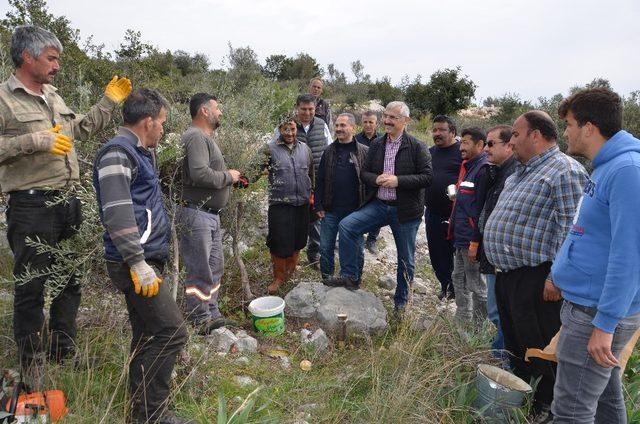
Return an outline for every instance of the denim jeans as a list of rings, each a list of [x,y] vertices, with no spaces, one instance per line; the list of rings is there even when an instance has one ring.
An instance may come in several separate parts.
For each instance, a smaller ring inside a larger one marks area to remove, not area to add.
[[[497,330],[496,336],[492,343],[492,352],[494,357],[501,358],[503,357],[502,351],[504,348],[504,339],[500,323],[500,319],[496,302],[495,285],[496,278],[495,274],[482,274],[486,282],[487,292],[487,312],[489,320],[494,324]]]
[[[335,210],[330,212],[325,212],[325,217],[321,220],[320,239],[320,269],[322,278],[328,278],[333,276],[335,268],[334,251],[336,241],[341,220],[350,214],[352,210]],[[363,238],[358,248],[359,255],[358,258],[360,265],[360,273],[361,275],[364,262]]]
[[[627,417],[622,390],[621,377],[622,371],[619,367],[604,368],[597,364],[586,349],[594,328],[591,315],[577,308],[572,304],[565,301],[561,310],[562,330],[558,343],[556,353],[558,364],[552,411],[555,423],[627,423]],[[640,313],[621,320],[615,330],[611,348],[613,355],[619,358],[621,351],[640,325]]]
[[[417,231],[421,221],[421,217],[402,223],[398,221],[397,207],[388,205],[377,199],[374,199],[358,210],[345,217],[339,224],[339,252],[341,267],[341,276],[357,280],[361,278],[361,274],[358,257],[360,251],[359,246],[362,241],[362,236],[371,231],[389,224],[395,241],[397,253],[397,285],[394,300],[396,307],[404,307],[408,300],[409,283],[413,280],[415,264],[414,258],[415,254],[415,244]]]

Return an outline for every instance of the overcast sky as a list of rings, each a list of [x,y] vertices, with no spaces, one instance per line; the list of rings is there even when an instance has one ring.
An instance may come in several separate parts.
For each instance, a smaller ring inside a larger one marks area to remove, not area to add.
[[[360,58],[366,72],[374,79],[387,75],[397,84],[406,73],[412,79],[419,73],[425,79],[438,69],[459,66],[477,85],[476,100],[513,91],[527,99],[567,92],[569,86],[585,84],[597,76],[609,79],[614,89],[623,94],[640,89],[640,0],[464,0],[434,1],[372,0],[368,1],[218,0],[112,0],[106,1],[48,0],[50,13],[67,17],[84,38],[93,35],[95,43],[104,43],[111,52],[118,47],[127,29],[140,30],[145,41],[163,50],[183,50],[207,54],[214,68],[221,67],[230,42],[234,47],[249,46],[254,49],[262,63],[269,54],[294,55],[299,52],[309,53],[325,68],[331,62],[351,79],[350,62]],[[3,17],[9,7],[0,0],[0,11]]]

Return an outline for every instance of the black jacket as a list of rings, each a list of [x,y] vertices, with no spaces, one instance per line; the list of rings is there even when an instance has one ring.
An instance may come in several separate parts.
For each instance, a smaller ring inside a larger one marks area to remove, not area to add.
[[[395,158],[395,174],[398,178],[398,186],[396,190],[396,197],[398,212],[398,218],[400,222],[406,222],[421,217],[424,213],[424,189],[431,184],[432,176],[431,156],[425,143],[404,132],[401,141],[400,147]],[[374,189],[369,191],[365,204],[376,198],[378,187],[374,180],[384,171],[384,161],[387,133],[371,142],[360,177],[364,184]]]
[[[499,197],[504,187],[506,179],[515,171],[517,163],[515,157],[508,158],[501,166],[492,165],[489,169],[489,186],[479,224],[481,232],[484,232],[484,227],[489,217],[497,204]],[[480,272],[484,274],[495,274],[495,267],[488,261],[483,245],[479,254]]]

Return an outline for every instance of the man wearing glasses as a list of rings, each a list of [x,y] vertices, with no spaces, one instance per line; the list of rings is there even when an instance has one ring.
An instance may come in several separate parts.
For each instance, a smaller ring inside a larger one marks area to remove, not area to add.
[[[394,298],[396,316],[400,319],[408,301],[409,289],[414,273],[415,238],[424,210],[424,190],[432,181],[431,157],[425,144],[406,132],[406,126],[410,120],[408,106],[399,100],[388,104],[383,115],[383,121],[386,134],[372,142],[361,173],[361,179],[370,189],[363,206],[343,219],[339,226],[339,251],[341,267],[340,277],[331,285],[359,286],[361,277],[358,257],[359,253],[358,245],[363,235],[382,226],[390,225],[394,237],[397,253],[397,286]]]

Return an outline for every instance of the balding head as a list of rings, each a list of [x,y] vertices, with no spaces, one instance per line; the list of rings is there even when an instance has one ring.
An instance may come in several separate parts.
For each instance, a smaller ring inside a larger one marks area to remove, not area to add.
[[[532,110],[518,117],[514,122],[511,141],[513,145],[514,154],[521,163],[525,164],[532,158],[541,154],[556,144],[557,134],[557,128],[553,120],[546,112],[538,110]]]
[[[520,115],[527,121],[530,131],[539,131],[544,139],[550,142],[554,142],[557,140],[558,134],[557,128],[555,123],[548,113],[540,110],[533,110]]]

